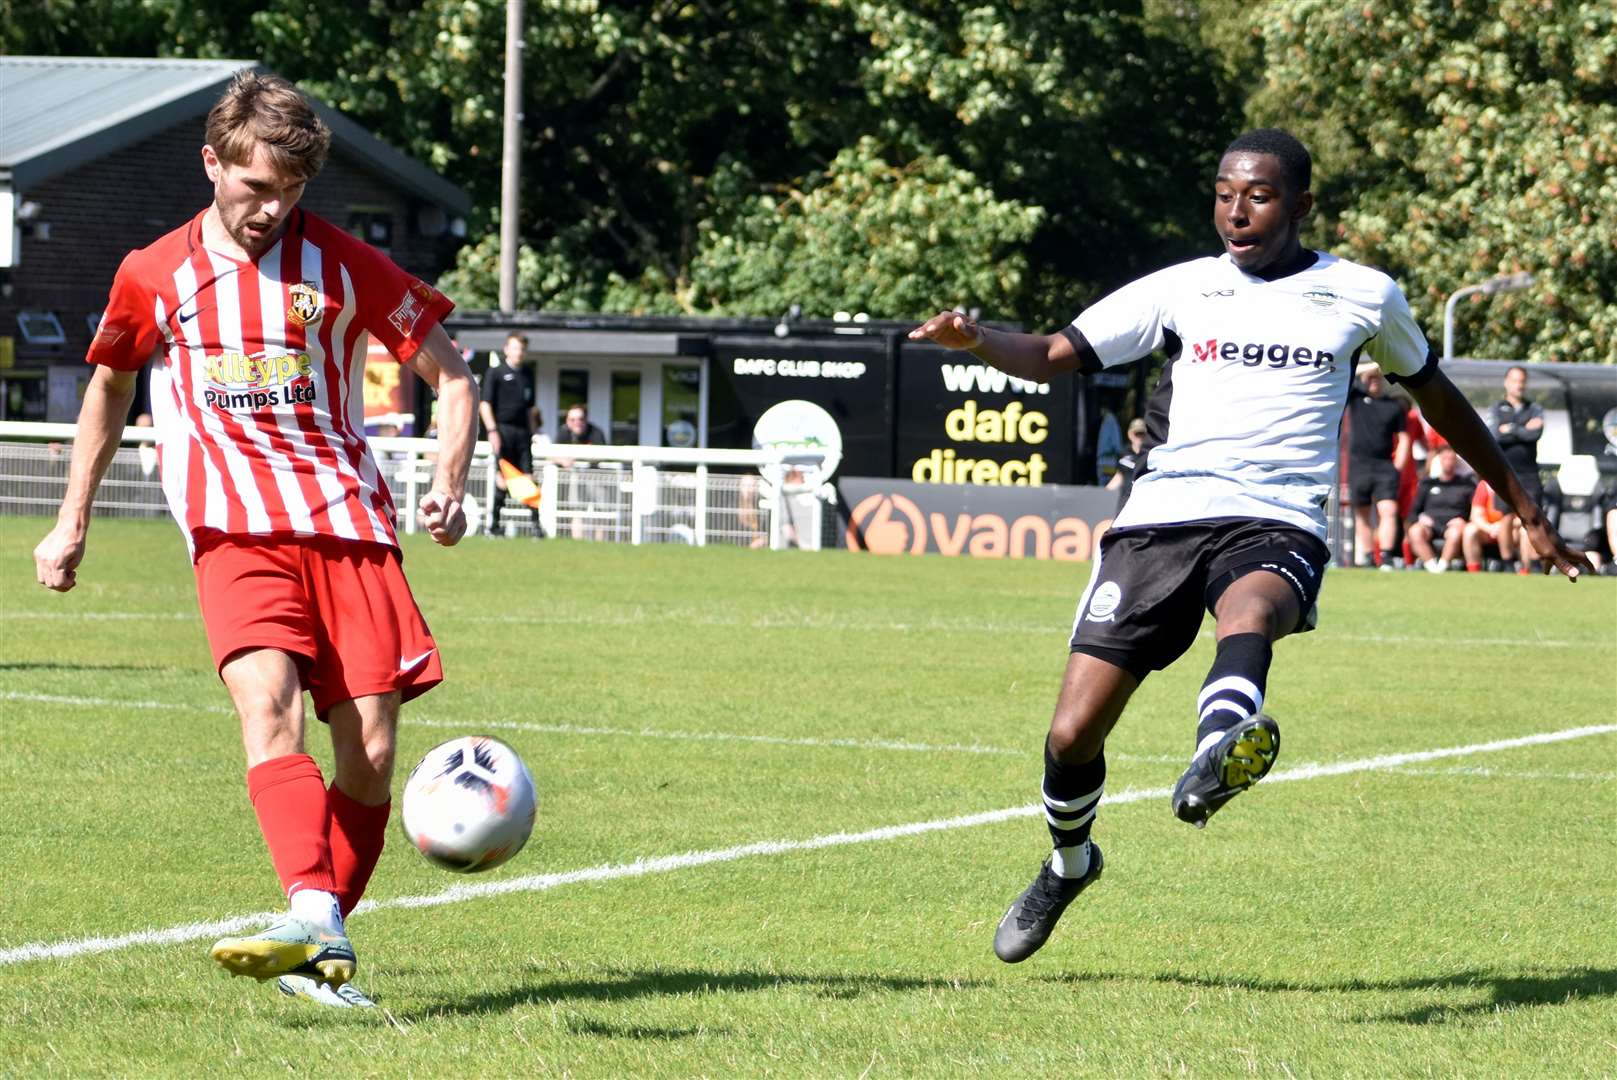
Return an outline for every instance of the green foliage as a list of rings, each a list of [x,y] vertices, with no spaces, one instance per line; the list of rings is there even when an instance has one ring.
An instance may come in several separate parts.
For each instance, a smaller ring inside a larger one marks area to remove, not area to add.
[[[1455,351],[1463,355],[1617,362],[1617,181],[1617,10],[1606,0],[1500,0],[1486,5],[1445,0],[1367,0],[1347,6],[1326,0],[1301,0],[1259,10],[1267,82],[1248,104],[1253,119],[1290,126],[1315,150],[1320,207],[1313,238],[1346,256],[1384,266],[1399,278],[1424,325],[1438,331],[1446,297],[1462,286],[1514,271],[1531,271],[1538,281],[1529,291],[1476,298],[1458,307]]]
[[[1221,148],[1240,128],[1273,122],[1297,131],[1316,152],[1319,204],[1308,241],[1394,272],[1434,338],[1449,293],[1495,274],[1530,269],[1540,283],[1530,292],[1473,299],[1458,312],[1459,352],[1543,359],[1617,360],[1617,190],[1617,12],[1607,0],[1358,0],[1285,0],[1255,5],[1237,0],[988,0],[964,6],[937,0],[852,0],[611,3],[527,3],[519,306],[586,311],[776,314],[790,303],[904,319],[953,302],[1033,325],[1052,325],[1130,277],[1212,248],[1206,185]],[[10,53],[251,57],[288,76],[470,191],[476,205],[473,238],[445,283],[466,307],[495,306],[505,8],[498,0],[364,0],[344,5],[265,0],[247,12],[230,0],[1,0],[0,41]]]
[[[800,302],[806,315],[826,318],[837,310],[911,314],[967,303],[998,311],[1013,307],[1025,277],[1026,259],[1022,249],[1044,217],[1040,209],[997,199],[976,177],[941,158],[918,158],[900,167],[883,159],[874,139],[867,137],[838,155],[823,175],[812,176],[808,190],[748,196],[731,220],[707,227],[692,269],[692,306],[717,313],[778,312]]]

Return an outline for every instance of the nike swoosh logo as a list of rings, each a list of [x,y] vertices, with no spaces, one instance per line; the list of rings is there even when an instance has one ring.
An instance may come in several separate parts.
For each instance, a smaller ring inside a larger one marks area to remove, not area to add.
[[[435,649],[430,649],[412,658],[401,658],[399,669],[401,672],[411,670],[432,655]]]

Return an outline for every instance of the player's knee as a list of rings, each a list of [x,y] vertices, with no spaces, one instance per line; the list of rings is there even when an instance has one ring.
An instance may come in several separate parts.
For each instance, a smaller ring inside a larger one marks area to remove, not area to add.
[[[1084,764],[1094,759],[1103,750],[1106,733],[1103,726],[1097,723],[1084,723],[1083,718],[1075,715],[1058,715],[1052,722],[1048,738],[1050,753],[1063,764],[1074,765]]]

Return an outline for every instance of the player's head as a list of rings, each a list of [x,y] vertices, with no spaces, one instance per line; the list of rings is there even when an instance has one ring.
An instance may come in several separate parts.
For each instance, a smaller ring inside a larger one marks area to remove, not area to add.
[[[255,254],[270,247],[304,190],[304,185],[322,168],[329,150],[330,132],[304,96],[290,83],[277,76],[244,71],[235,77],[208,115],[202,154],[207,175],[214,184],[216,206],[225,229],[241,247]]]
[[[1310,189],[1312,164],[1308,150],[1294,136],[1280,129],[1266,128],[1247,132],[1236,138],[1223,152],[1215,180],[1214,223],[1227,252],[1239,268],[1254,275],[1280,266],[1300,252],[1298,237],[1302,221],[1314,206]]]
[[[513,332],[507,335],[503,348],[503,354],[508,365],[514,368],[520,367],[525,358],[528,342],[526,336],[517,332]]]

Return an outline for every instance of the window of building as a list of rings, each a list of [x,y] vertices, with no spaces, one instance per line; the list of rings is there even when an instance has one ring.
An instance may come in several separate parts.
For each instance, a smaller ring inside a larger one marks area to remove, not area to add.
[[[369,207],[351,207],[348,220],[348,231],[362,240],[383,251],[391,251],[393,235],[393,221],[391,213],[384,209]]]
[[[17,316],[18,325],[25,343],[31,345],[60,345],[66,343],[65,331],[55,312],[35,311],[20,311]]]

